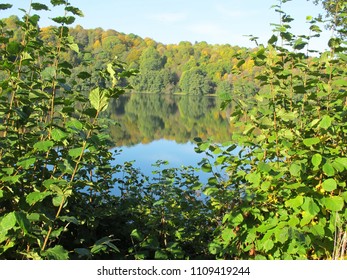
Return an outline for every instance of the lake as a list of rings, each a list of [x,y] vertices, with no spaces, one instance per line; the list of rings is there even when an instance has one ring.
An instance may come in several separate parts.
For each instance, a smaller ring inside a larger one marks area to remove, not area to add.
[[[110,131],[114,144],[114,151],[122,150],[120,154],[116,156],[115,164],[121,164],[127,161],[135,160],[134,166],[140,169],[146,175],[150,175],[152,170],[152,165],[158,160],[168,160],[170,167],[179,167],[183,165],[188,166],[188,165],[197,166],[204,156],[203,154],[199,154],[194,151],[195,144],[193,140],[196,136],[206,140],[210,138],[217,143],[221,143],[230,140],[231,136],[231,128],[228,122],[229,110],[221,111],[219,98],[207,96],[168,95],[150,94],[131,93],[133,94],[127,94],[114,101],[107,112],[107,118],[111,120],[115,121],[119,124],[110,126]]]

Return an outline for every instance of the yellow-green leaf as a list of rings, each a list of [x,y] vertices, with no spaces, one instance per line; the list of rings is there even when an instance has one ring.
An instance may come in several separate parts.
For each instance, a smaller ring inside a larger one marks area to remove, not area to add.
[[[342,210],[344,205],[344,201],[342,197],[336,196],[334,197],[327,197],[323,198],[323,202],[326,208],[333,211],[338,211]]]
[[[325,180],[322,185],[322,188],[326,191],[332,191],[336,189],[337,188],[337,184],[335,180],[336,179],[330,178],[326,180]]]
[[[89,97],[90,102],[93,107],[94,108],[99,112],[106,110],[107,107],[109,102],[109,98],[106,91],[99,88],[95,88],[97,89],[94,89],[90,92]]]

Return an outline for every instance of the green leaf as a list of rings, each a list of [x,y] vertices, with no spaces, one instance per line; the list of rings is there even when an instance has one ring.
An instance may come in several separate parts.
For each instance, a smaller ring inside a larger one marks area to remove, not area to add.
[[[262,246],[265,251],[269,251],[274,247],[274,243],[271,239],[267,239],[263,244],[263,246]]]
[[[212,168],[210,163],[205,163],[201,166],[201,170],[204,172],[208,173],[212,172]]]
[[[155,253],[154,259],[155,258],[157,260],[165,260],[169,259],[169,258],[166,252],[162,250],[157,250]]]
[[[119,250],[112,242],[113,240],[108,237],[104,237],[96,241],[94,245],[92,246],[91,251],[92,254],[96,254],[102,251],[106,251],[106,250],[110,249],[115,252],[119,252]]]
[[[242,223],[244,219],[242,214],[241,213],[237,214],[233,213],[230,220],[231,220],[232,224],[235,226],[236,226]]]
[[[143,239],[143,237],[141,233],[136,229],[135,229],[131,232],[130,236],[138,240],[138,241],[142,241]]]
[[[317,167],[321,164],[322,160],[322,156],[319,154],[314,154],[312,158],[311,157],[311,161],[313,165],[313,166]]]
[[[332,122],[332,118],[330,116],[326,115],[322,118],[322,119],[319,124],[319,128],[320,127],[324,129],[328,129],[331,126]]]
[[[325,231],[323,226],[318,224],[314,225],[313,225],[311,229],[311,232],[315,235],[317,235],[322,238],[325,236]]]
[[[264,162],[260,162],[258,165],[258,170],[263,172],[265,173],[269,173],[272,169],[270,165]]]
[[[267,258],[265,256],[258,254],[255,256],[255,260],[267,260]]]
[[[63,16],[65,17],[60,16],[58,17],[56,17],[52,18],[53,21],[59,24],[62,24],[69,25],[75,22],[75,17],[71,16]]]
[[[330,177],[335,175],[335,170],[334,168],[330,162],[326,162],[323,166],[323,171],[326,175]]]
[[[77,147],[79,148],[74,148],[69,150],[68,153],[72,158],[76,158],[80,156],[82,153],[84,149],[83,147]]]
[[[300,175],[301,170],[301,166],[297,164],[293,163],[293,165],[292,163],[289,169],[290,172],[293,177],[299,177]]]
[[[33,148],[39,151],[47,152],[48,150],[54,146],[54,142],[49,140],[45,140],[47,141],[42,141],[35,143],[33,147],[35,147]]]
[[[31,6],[33,9],[34,10],[44,10],[48,11],[49,10],[48,6],[45,5],[40,3],[32,3]]]
[[[61,245],[56,245],[55,247],[51,248],[48,249],[41,253],[43,257],[46,257],[47,259],[54,260],[67,260],[69,259],[69,255],[68,251],[64,249]]]
[[[242,60],[238,61],[237,66],[239,69],[245,62],[245,60],[244,59],[240,59]]]
[[[0,189],[0,199],[4,197],[4,193],[3,190]]]
[[[210,253],[214,255],[219,253],[221,250],[221,246],[220,244],[213,241],[212,242],[208,244],[208,249]]]
[[[16,220],[15,212],[11,212],[5,215],[4,216],[0,222],[0,229],[6,231],[7,231],[13,228],[16,224],[17,218]]]
[[[309,224],[314,217],[314,216],[309,213],[305,211],[303,211],[302,216],[300,221],[300,225],[301,227],[306,225]]]
[[[335,162],[342,165],[344,168],[345,169],[347,169],[347,159],[345,156],[344,158],[340,157],[341,158],[336,158],[334,162]]]
[[[17,163],[17,165],[22,167],[22,168],[26,170],[30,168],[30,166],[34,164],[36,162],[36,158],[29,158],[21,160]]]
[[[256,186],[260,185],[261,178],[261,174],[257,172],[252,172],[248,174],[247,174],[245,178],[246,180]]]
[[[23,230],[24,234],[27,234],[30,230],[30,222],[27,217],[25,213],[21,212],[16,212],[15,214],[17,222],[21,229]]]
[[[83,71],[79,73],[78,73],[77,77],[83,80],[87,79],[91,77],[91,74],[87,72]]]
[[[16,41],[12,41],[7,44],[7,52],[8,50],[9,54],[14,55],[18,55],[20,53],[21,49],[21,44]]]
[[[59,219],[60,220],[64,222],[72,223],[76,225],[79,225],[80,224],[79,220],[75,217],[71,216],[60,216]]]
[[[0,181],[5,182],[17,183],[21,177],[21,175],[13,175],[15,176],[11,175],[13,176],[8,176],[0,177]]]
[[[47,81],[50,81],[54,79],[56,75],[56,68],[52,66],[48,66],[50,67],[46,67],[41,73],[42,78]]]
[[[67,3],[67,1],[65,0],[50,0],[51,4],[54,6],[62,5],[66,5]]]
[[[294,49],[299,50],[303,49],[307,44],[308,43],[302,40],[304,39],[300,38],[298,39],[294,42]]]
[[[52,130],[51,135],[53,140],[56,141],[60,141],[64,139],[68,136],[67,133],[66,133],[61,130],[57,128],[56,128]]]
[[[300,195],[292,199],[287,200],[285,203],[285,205],[286,207],[297,208],[303,204],[304,200],[303,196]]]
[[[320,139],[317,137],[313,137],[315,138],[307,138],[303,140],[304,145],[308,146],[309,147],[317,144],[320,143]]]
[[[35,192],[29,193],[26,197],[26,202],[31,206],[41,201],[47,197],[47,196],[51,195],[51,192],[47,192],[48,191],[44,192]]]
[[[0,10],[4,10],[12,8],[13,5],[11,4],[0,4]]]
[[[292,227],[296,227],[300,222],[300,220],[295,216],[293,216],[289,219],[288,224],[288,225]]]
[[[70,44],[68,44],[68,45],[71,50],[77,52],[75,53],[79,53],[79,48],[78,44],[74,43]]]
[[[233,230],[234,229],[229,228],[225,228],[222,232],[221,235],[224,241],[226,242],[230,242],[231,238],[235,236],[235,234]]]
[[[304,204],[300,207],[311,215],[314,216],[318,213],[319,213],[320,209],[318,205],[314,202],[313,198],[309,197],[305,197],[304,202]]]
[[[343,198],[338,196],[333,196],[335,197],[326,197],[322,199],[324,204],[326,208],[332,211],[338,211],[342,210],[344,206],[344,202]]]
[[[278,228],[275,232],[275,236],[276,240],[277,241],[283,244],[288,240],[290,236],[288,227],[285,227],[281,229]]]
[[[345,201],[347,204],[347,191],[343,193],[342,194],[341,196]]]
[[[84,16],[82,11],[79,9],[75,7],[71,6],[67,6],[66,8],[65,6],[65,10],[70,12],[75,15],[82,17]]]
[[[89,95],[89,99],[91,103],[92,106],[99,112],[106,110],[107,107],[109,102],[109,97],[107,96],[107,92],[104,90],[100,90],[100,88],[95,88],[97,89],[92,90]]]
[[[78,120],[72,120],[67,122],[66,126],[75,130],[82,130],[83,126],[83,124]]]
[[[52,200],[52,204],[56,207],[60,207],[60,206],[64,201],[64,195],[59,195],[55,196]]]
[[[330,178],[326,180],[325,180],[322,185],[322,188],[326,191],[332,191],[336,189],[337,188],[337,184],[335,180],[336,179]]]
[[[272,35],[272,37],[268,40],[268,44],[272,44],[270,45],[274,44],[278,41],[278,37],[276,35]]]

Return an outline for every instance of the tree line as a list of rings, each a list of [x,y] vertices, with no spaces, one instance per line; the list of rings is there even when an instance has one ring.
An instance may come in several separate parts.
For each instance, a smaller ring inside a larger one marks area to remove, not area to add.
[[[91,74],[90,81],[91,85],[96,84],[98,79],[97,71],[111,59],[115,57],[126,63],[128,69],[133,69],[139,72],[137,76],[129,78],[134,91],[150,93],[181,93],[197,95],[218,94],[229,92],[234,88],[242,87],[243,84],[248,84],[252,87],[256,86],[250,78],[241,82],[242,77],[233,75],[231,70],[241,61],[235,57],[236,53],[241,56],[245,55],[247,49],[227,44],[223,45],[213,45],[203,42],[192,43],[185,41],[175,44],[164,45],[149,38],[142,38],[133,34],[126,34],[113,30],[105,30],[101,28],[85,29],[81,26],[69,27],[69,32],[78,46],[80,51],[78,54],[72,51],[65,55],[65,59],[73,66],[70,81],[78,80],[78,73],[84,71]],[[12,16],[3,20],[5,27],[14,31],[13,40],[18,40],[22,35],[22,30],[17,26],[20,18]],[[56,39],[54,35],[54,27],[40,27],[40,37],[45,44],[52,45],[56,44]],[[248,56],[242,68],[247,72],[255,72],[253,61]]]

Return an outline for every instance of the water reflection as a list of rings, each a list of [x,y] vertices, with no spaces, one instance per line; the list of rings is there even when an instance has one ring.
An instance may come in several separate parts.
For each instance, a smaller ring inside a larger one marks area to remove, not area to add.
[[[147,176],[151,177],[152,165],[158,160],[165,160],[169,161],[170,167],[193,166],[197,167],[204,155],[196,153],[194,150],[195,145],[193,140],[196,136],[205,139],[212,138],[215,142],[220,143],[230,140],[231,134],[231,128],[228,122],[228,110],[224,111],[220,110],[219,101],[216,97],[159,95],[143,94],[130,94],[115,100],[107,113],[109,118],[119,123],[119,125],[110,127],[110,131],[116,150],[123,150],[120,154],[116,156],[115,164],[122,164],[127,161],[131,161],[135,160],[134,167],[138,168]],[[208,176],[200,173],[202,177]],[[203,182],[207,178],[201,178]]]
[[[231,129],[227,121],[228,110],[222,112],[219,108],[219,101],[216,97],[196,96],[156,95],[148,94],[129,94],[122,97],[112,103],[108,112],[109,118],[118,122],[120,126],[114,126],[110,127],[110,133],[116,146],[132,146],[141,143],[148,143],[161,139],[172,140],[178,143],[187,143],[198,137],[205,139],[213,137],[214,141],[221,143],[230,139]]]

